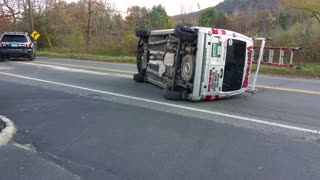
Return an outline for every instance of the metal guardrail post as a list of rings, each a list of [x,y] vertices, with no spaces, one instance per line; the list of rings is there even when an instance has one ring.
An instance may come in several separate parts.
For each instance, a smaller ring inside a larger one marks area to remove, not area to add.
[[[281,48],[279,54],[279,60],[278,64],[279,66],[283,64],[283,60],[284,52]]]
[[[263,56],[264,49],[266,41],[266,38],[256,38],[253,40],[260,40],[262,41],[260,49],[259,58],[258,57],[257,67],[253,81],[252,88],[252,92],[256,91],[255,90],[257,80],[259,71],[260,69],[260,67]]]
[[[290,62],[290,66],[293,66],[293,55],[294,51],[292,49],[291,51]]]
[[[274,50],[272,49],[270,49],[269,52],[269,59],[268,63],[271,64],[273,63]]]

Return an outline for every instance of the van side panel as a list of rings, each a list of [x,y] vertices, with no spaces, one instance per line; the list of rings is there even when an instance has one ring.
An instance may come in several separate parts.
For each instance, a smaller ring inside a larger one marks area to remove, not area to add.
[[[203,69],[205,68],[206,60],[207,60],[206,53],[206,34],[203,32],[199,32],[198,36],[197,47],[197,53],[196,57],[197,61],[196,60],[196,65],[193,89],[192,96],[195,97],[199,97],[201,94],[201,89],[204,77],[204,73]]]

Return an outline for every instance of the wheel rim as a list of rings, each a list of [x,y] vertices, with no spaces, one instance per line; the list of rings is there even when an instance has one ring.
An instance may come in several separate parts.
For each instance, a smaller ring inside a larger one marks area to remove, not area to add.
[[[184,57],[182,62],[181,73],[182,78],[186,81],[191,81],[193,77],[194,68],[193,65],[194,67],[193,58],[191,55],[188,55]]]
[[[188,63],[185,63],[184,68],[184,72],[186,75],[190,75],[192,68],[191,70],[191,66],[190,62],[186,62]]]

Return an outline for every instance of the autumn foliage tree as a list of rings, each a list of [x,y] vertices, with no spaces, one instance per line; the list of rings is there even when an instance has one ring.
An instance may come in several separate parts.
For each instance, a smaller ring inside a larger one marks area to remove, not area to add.
[[[288,7],[296,8],[297,9],[307,11],[311,13],[317,20],[320,24],[320,0],[283,0],[283,4]]]
[[[35,29],[41,34],[41,38],[37,41],[39,49],[50,49],[49,40],[52,44],[52,51],[79,53],[85,52],[97,54],[120,55],[131,55],[135,54],[137,41],[135,34],[136,30],[144,29],[148,30],[173,28],[175,24],[189,21],[174,20],[168,15],[164,6],[160,5],[156,5],[149,9],[142,6],[133,6],[128,8],[127,12],[119,12],[114,4],[109,0],[79,0],[70,2],[66,0],[32,0],[34,23]],[[204,10],[191,13],[194,17],[191,22],[196,25],[228,29],[251,36],[257,36],[270,37],[273,39],[269,44],[279,46],[300,46],[305,49],[295,57],[300,58],[305,62],[319,62],[320,52],[318,50],[320,39],[320,0],[307,0],[303,1],[297,0],[225,0],[215,7],[210,7]],[[0,32],[9,31],[29,31],[28,6],[26,0],[0,0]]]

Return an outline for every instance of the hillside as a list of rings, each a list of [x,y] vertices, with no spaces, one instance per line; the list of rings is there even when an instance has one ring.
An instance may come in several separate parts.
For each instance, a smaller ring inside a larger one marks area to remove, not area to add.
[[[191,13],[183,14],[172,16],[172,19],[177,23],[187,23],[195,25],[197,25],[199,21],[199,19],[201,15],[204,10],[200,10],[200,11],[193,12]]]
[[[282,0],[224,0],[223,2],[219,3],[216,7],[217,9],[226,13],[229,14],[233,13],[235,10],[252,11],[254,12],[265,9],[269,9],[272,10],[277,11],[280,5],[280,1]]]
[[[280,1],[282,0],[224,0],[224,1],[220,3],[216,6],[216,10],[217,9],[228,14],[232,14],[235,10],[241,10],[247,12],[256,12],[260,10],[267,9],[277,11],[280,6]],[[201,14],[204,10],[200,10],[200,11],[184,14],[172,16],[173,20],[178,23],[183,23],[198,24],[199,18]]]

